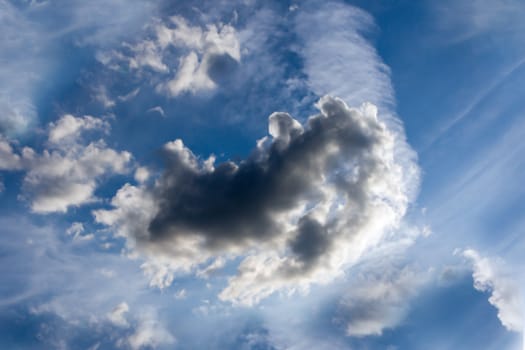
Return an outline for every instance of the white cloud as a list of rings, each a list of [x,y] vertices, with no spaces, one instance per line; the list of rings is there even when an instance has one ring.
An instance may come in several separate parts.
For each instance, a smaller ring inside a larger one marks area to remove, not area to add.
[[[93,195],[97,185],[97,179],[102,175],[128,172],[127,166],[131,158],[131,154],[125,151],[119,152],[107,147],[103,141],[97,141],[86,146],[76,145],[68,149],[45,150],[42,154],[28,160],[29,170],[24,178],[23,187],[26,196],[30,201],[32,210],[39,213],[64,212],[71,206],[78,206],[96,200]]]
[[[35,92],[34,87],[45,70],[43,44],[46,40],[42,39],[35,25],[28,20],[22,11],[8,1],[0,0],[0,60],[2,64],[0,68],[0,121],[0,132],[11,135],[24,133],[36,118],[36,112],[33,104],[32,97]]]
[[[150,176],[149,170],[145,167],[137,167],[137,168],[135,171],[134,177],[137,182],[142,183],[146,182]]]
[[[50,124],[49,137],[49,142],[56,144],[68,140],[72,140],[76,141],[81,133],[82,132],[88,130],[101,130],[108,132],[110,127],[108,122],[101,119],[90,116],[78,117],[68,114],[63,116],[56,122]]]
[[[304,3],[299,9],[295,11],[296,31],[302,44],[298,50],[304,61],[308,85],[313,92],[320,96],[327,94],[340,97],[351,105],[359,105],[364,102],[370,102],[378,106],[383,113],[385,108],[390,110],[394,103],[394,95],[388,66],[384,64],[373,46],[362,34],[373,30],[375,25],[372,16],[361,9],[339,2],[330,1],[321,3],[309,1]]]
[[[99,86],[93,89],[93,98],[97,101],[102,104],[103,107],[107,109],[115,106],[115,101],[111,99],[109,95],[108,96],[107,88],[104,86]]]
[[[467,258],[472,263],[474,284],[474,288],[479,291],[490,292],[489,303],[498,309],[498,316],[503,326],[509,330],[522,333],[524,325],[524,316],[525,308],[522,291],[515,276],[510,273],[501,260],[482,257],[476,250],[468,249],[463,252],[463,256]]]
[[[133,350],[137,350],[145,348],[156,348],[161,345],[167,345],[174,344],[176,341],[175,337],[157,320],[155,315],[149,312],[148,314],[142,315],[137,326],[132,334],[127,338],[127,342]]]
[[[227,64],[228,59],[239,62],[241,58],[239,41],[235,29],[229,24],[208,25],[204,31],[199,27],[190,27],[183,17],[176,16],[171,18],[172,22],[177,26],[174,30],[162,25],[157,26],[158,43],[163,47],[171,45],[191,50],[188,54],[180,59],[179,66],[175,77],[159,88],[166,90],[170,96],[176,96],[184,92],[195,93],[199,91],[209,91],[216,87],[213,74],[215,67],[222,69],[221,65]]]
[[[66,235],[70,235],[73,237],[73,241],[88,241],[94,239],[94,234],[91,233],[87,234],[83,234],[85,229],[83,224],[79,222],[74,222],[66,231]]]
[[[142,1],[102,0],[85,1],[73,0],[66,3],[56,3],[52,1],[40,2],[38,6],[17,1],[15,6],[12,1],[0,0],[0,59],[2,63],[0,70],[0,132],[13,136],[28,132],[37,120],[37,97],[47,90],[46,79],[53,79],[54,67],[60,66],[63,60],[72,61],[70,57],[61,56],[62,50],[57,48],[72,39],[76,45],[92,45],[96,47],[104,47],[133,35],[151,15],[152,4]],[[67,20],[48,21],[53,16]]]
[[[129,325],[125,315],[129,312],[129,307],[127,303],[126,302],[122,302],[116,306],[107,316],[110,321],[115,325],[119,326],[120,327],[128,327]]]
[[[214,259],[212,263],[202,269],[201,269],[196,272],[196,276],[206,279],[208,278],[215,273],[225,267],[226,261],[223,257],[219,257],[215,259]]]
[[[436,3],[431,3],[432,9],[436,15],[436,19],[439,29],[450,35],[444,35],[445,40],[453,44],[478,37],[484,34],[492,34],[503,33],[507,39],[516,39],[521,40],[521,33],[524,27],[522,19],[525,14],[525,9],[522,2],[518,0],[492,1],[493,0],[449,0]]]
[[[185,289],[184,288],[179,290],[174,294],[174,298],[178,300],[185,299],[186,299],[187,295],[187,293]]]
[[[36,153],[32,148],[26,147],[22,149],[21,154],[16,154],[8,141],[0,138],[0,169],[7,170],[22,170],[26,171],[23,183],[23,198],[27,199],[30,203],[32,211],[40,213],[59,212],[65,212],[71,206],[77,206],[97,200],[93,195],[100,177],[106,175],[127,173],[131,157],[131,153],[124,151],[119,152],[107,147],[103,140],[94,141],[86,145],[82,144],[82,133],[88,130],[98,130],[109,131],[109,125],[106,121],[89,116],[81,117],[75,117],[71,115],[65,115],[57,121],[49,125],[48,148],[43,150],[41,154]]]
[[[189,26],[185,19],[179,16],[175,16],[170,19],[176,25],[176,29],[170,29],[164,26],[158,26],[157,31],[159,43],[162,47],[173,45],[177,47],[186,47],[201,53],[227,53],[236,60],[239,61],[241,57],[240,51],[240,47],[235,28],[228,24],[208,24],[204,30],[198,27],[193,27]]]
[[[140,75],[144,68],[148,68],[161,75],[161,83],[156,85],[156,90],[173,97],[185,93],[197,93],[203,91],[211,91],[217,87],[217,82],[235,66],[241,59],[240,45],[235,28],[229,24],[209,24],[204,27],[198,26],[191,26],[183,17],[173,16],[165,23],[159,20],[154,21],[148,28],[152,32],[152,38],[145,39],[134,43],[127,43],[123,46],[131,51],[131,55],[115,51],[98,53],[98,58],[100,62],[111,67],[116,62],[127,62],[131,69],[138,70]],[[163,76],[169,73],[172,77],[166,80]],[[170,64],[172,62],[178,62],[177,66]]]
[[[13,148],[9,142],[0,135],[0,170],[13,170],[22,169],[22,164],[21,157],[15,153]]]
[[[136,97],[139,93],[140,92],[140,88],[137,88],[124,95],[119,95],[118,98],[119,101],[124,102],[131,100]]]
[[[158,106],[154,106],[146,111],[150,113],[155,112],[159,114],[163,117],[165,117],[165,113],[162,107]]]
[[[74,222],[66,231],[66,234],[76,236],[82,234],[84,231],[84,226],[82,223],[78,222]]]
[[[363,274],[348,287],[348,291],[341,301],[335,322],[342,324],[349,336],[361,337],[374,335],[379,336],[384,330],[398,326],[403,320],[408,310],[409,300],[415,296],[427,278],[423,273],[417,272],[408,267],[400,269],[384,264],[375,271],[369,271]]]
[[[188,92],[195,93],[202,90],[211,90],[215,87],[215,83],[209,78],[204,66],[199,60],[198,55],[194,52],[190,52],[188,55],[180,59],[179,66],[176,75],[172,80],[168,81],[163,88],[166,89],[171,96],[176,96],[184,92]]]
[[[129,46],[135,55],[129,59],[129,64],[130,68],[137,69],[144,67],[148,67],[158,72],[165,73],[169,71],[169,69],[167,65],[163,63],[162,58],[162,54],[161,50],[154,41],[145,40],[145,41],[140,42],[133,46]]]

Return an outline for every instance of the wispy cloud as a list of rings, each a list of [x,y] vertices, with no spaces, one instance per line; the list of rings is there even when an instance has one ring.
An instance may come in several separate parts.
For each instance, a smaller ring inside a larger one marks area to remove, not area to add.
[[[322,2],[308,1],[300,4],[295,12],[296,30],[302,44],[298,50],[304,61],[304,67],[309,87],[318,95],[330,94],[341,98],[351,105],[359,105],[365,102],[370,102],[376,105],[383,111],[383,107],[390,111],[395,104],[388,66],[384,64],[373,45],[362,34],[376,30],[373,17],[361,9],[339,2]]]

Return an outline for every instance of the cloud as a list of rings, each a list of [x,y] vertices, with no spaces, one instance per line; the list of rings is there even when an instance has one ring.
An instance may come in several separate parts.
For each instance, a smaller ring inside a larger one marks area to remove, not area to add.
[[[523,29],[523,22],[521,19],[525,14],[525,10],[521,1],[517,0],[494,1],[486,0],[452,1],[447,0],[437,4],[431,3],[432,9],[436,15],[438,27],[446,33],[454,35],[447,35],[446,40],[453,44],[478,37],[485,34],[493,35],[503,33],[507,38],[521,40],[521,33]]]
[[[98,57],[100,62],[110,67],[116,63],[125,61],[132,70],[136,70],[140,75],[147,68],[160,75],[162,82],[156,85],[156,90],[169,96],[174,97],[184,93],[190,93],[194,94],[203,91],[211,91],[235,70],[241,59],[240,45],[235,28],[229,24],[209,24],[204,27],[191,25],[182,16],[173,16],[164,22],[158,19],[153,21],[148,28],[151,33],[150,37],[134,43],[126,43],[123,51],[99,52]],[[174,62],[178,61],[177,67],[165,62]],[[165,79],[165,74],[170,74],[171,78]]]
[[[115,325],[119,326],[120,327],[128,327],[128,322],[125,316],[125,314],[129,312],[129,307],[127,303],[126,302],[122,302],[116,306],[107,316],[110,321]]]
[[[49,137],[49,143],[57,144],[66,140],[77,140],[81,132],[88,130],[103,130],[108,132],[110,127],[108,122],[104,120],[90,116],[78,117],[68,114],[66,114],[60,118],[57,122],[50,124]]]
[[[37,4],[33,2],[18,2],[15,6],[12,1],[0,0],[0,59],[1,63],[0,72],[0,132],[10,136],[16,136],[29,131],[37,122],[39,107],[39,100],[54,90],[47,82],[52,81],[60,82],[63,77],[53,76],[57,66],[69,67],[76,59],[70,56],[66,58],[61,55],[65,46],[71,44],[77,47],[83,45],[92,45],[98,48],[120,41],[125,37],[133,35],[151,13],[152,5],[141,1],[129,1],[115,0],[105,1],[95,0],[88,2],[76,0],[63,4],[48,1]]]
[[[11,135],[21,134],[36,120],[36,112],[31,100],[35,91],[33,87],[36,83],[41,72],[44,68],[42,46],[36,26],[28,20],[20,10],[9,2],[2,0],[0,4],[0,60],[3,64],[0,68],[0,121],[0,133]]]
[[[90,233],[91,234],[83,234],[85,230],[84,225],[79,222],[75,222],[66,230],[66,234],[71,236],[73,237],[73,241],[89,241],[93,239],[94,239],[94,234]]]
[[[108,109],[114,107],[116,103],[111,98],[108,94],[107,88],[104,86],[98,86],[93,89],[93,98],[101,104],[104,108]]]
[[[162,116],[163,117],[165,117],[165,113],[162,107],[158,106],[156,106],[147,110],[148,113],[152,113],[155,112]]]
[[[136,171],[135,169],[134,177],[137,182],[142,183],[146,182],[150,176],[150,172],[149,171],[146,167],[137,167]]]
[[[167,345],[174,344],[176,341],[175,337],[157,320],[155,315],[151,313],[142,315],[137,326],[132,334],[127,338],[127,342],[132,350],[137,350],[145,348],[156,348],[161,345]]]
[[[187,295],[186,288],[185,290],[184,288],[179,290],[174,294],[174,298],[177,300],[186,299]]]
[[[22,164],[21,157],[17,154],[15,152],[13,148],[7,139],[4,139],[0,134],[0,170],[16,170],[22,168]]]
[[[390,78],[390,72],[388,66],[383,63],[376,50],[363,34],[372,32],[375,28],[373,17],[361,9],[336,1],[324,2],[320,4],[316,1],[308,1],[295,11],[295,26],[301,45],[297,50],[304,61],[304,70],[307,76],[307,83],[312,91],[320,96],[327,94],[340,97],[351,105],[359,105],[365,101],[371,102],[381,109],[392,109],[394,102],[394,96]]]
[[[23,193],[22,198],[29,200],[32,211],[39,213],[64,212],[71,206],[78,206],[95,200],[94,194],[98,179],[105,175],[126,173],[131,159],[131,153],[125,151],[119,152],[107,147],[103,140],[93,141],[86,145],[81,143],[82,139],[81,135],[88,130],[96,130],[109,131],[109,125],[106,121],[89,116],[81,117],[75,117],[71,115],[64,115],[57,121],[49,124],[48,141],[48,147],[39,154],[29,147],[24,147],[20,154],[16,154],[10,144],[5,139],[0,139],[0,153],[3,157],[0,166],[3,170],[24,170],[26,173],[23,180]]]
[[[157,27],[158,42],[163,47],[171,45],[191,51],[180,59],[178,68],[175,77],[159,88],[166,91],[171,96],[176,96],[184,92],[195,93],[199,91],[205,91],[214,89],[224,75],[230,74],[235,68],[241,58],[239,41],[235,29],[229,24],[208,25],[204,31],[199,27],[190,27],[183,17],[174,16],[170,19],[176,26],[173,30],[161,25]]]
[[[274,113],[269,118],[269,136],[258,141],[257,146],[246,160],[236,163],[228,161],[216,165],[214,156],[202,161],[178,139],[165,145],[166,170],[153,188],[125,185],[112,200],[114,209],[94,211],[96,221],[114,227],[117,234],[128,238],[129,245],[147,256],[145,272],[152,277],[152,284],[163,287],[170,284],[176,271],[189,271],[217,256],[244,256],[237,273],[220,295],[221,299],[244,304],[253,304],[276,291],[304,289],[313,283],[326,283],[342,273],[345,267],[353,264],[369,249],[378,243],[387,232],[397,227],[410,202],[414,187],[418,185],[417,166],[412,158],[402,158],[395,152],[399,138],[378,118],[376,108],[367,104],[359,109],[351,109],[339,98],[323,97],[317,105],[321,113],[312,117],[303,125],[286,113]]]
[[[389,266],[382,266],[382,268],[362,275],[348,288],[349,290],[341,300],[335,321],[346,328],[346,332],[349,336],[360,337],[366,336],[381,335],[384,330],[398,326],[403,320],[407,313],[409,300],[415,296],[427,278],[423,273],[417,272],[408,267],[400,269]]]
[[[509,272],[501,260],[482,257],[477,251],[470,249],[463,251],[463,255],[471,262],[473,270],[474,288],[480,292],[490,292],[489,303],[498,310],[498,316],[503,326],[509,330],[522,333],[524,325],[524,313],[525,307],[523,299],[523,294],[517,281]]]

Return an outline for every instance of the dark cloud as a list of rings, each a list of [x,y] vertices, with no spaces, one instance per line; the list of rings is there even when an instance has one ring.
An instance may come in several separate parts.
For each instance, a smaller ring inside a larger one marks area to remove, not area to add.
[[[239,62],[228,53],[223,53],[219,54],[215,53],[211,53],[204,57],[204,62],[208,76],[216,83],[221,85],[229,80],[236,72],[239,65]]]
[[[342,273],[343,269],[355,263],[369,249],[380,242],[384,234],[398,225],[405,212],[418,177],[418,169],[402,135],[391,129],[378,117],[376,107],[366,104],[358,109],[350,108],[340,99],[324,96],[317,105],[321,113],[310,117],[303,125],[282,111],[269,116],[269,135],[257,141],[256,146],[247,158],[239,162],[226,161],[215,165],[214,157],[202,159],[195,155],[179,139],[164,145],[165,170],[152,187],[126,185],[112,198],[114,209],[94,211],[97,222],[112,226],[119,236],[128,238],[129,249],[136,249],[148,258],[142,269],[151,279],[151,284],[163,288],[170,285],[176,273],[202,270],[205,265],[213,266],[218,262],[241,256],[236,275],[230,278],[228,286],[219,294],[219,298],[248,305],[253,304],[276,291],[306,289],[313,283],[326,283]]]
[[[346,181],[359,181],[361,176],[368,176],[369,169],[374,167],[374,159],[366,160],[364,156],[379,139],[377,133],[382,127],[357,124],[351,114],[358,113],[346,107],[342,101],[332,98],[323,100],[320,106],[323,113],[310,118],[304,128],[290,116],[284,113],[276,113],[270,117],[270,132],[273,138],[254,150],[249,158],[237,164],[230,162],[221,163],[212,169],[203,167],[188,149],[166,149],[167,168],[156,191],[160,210],[149,226],[151,241],[161,241],[183,235],[197,235],[204,237],[209,247],[217,247],[226,244],[241,244],[247,241],[263,241],[282,233],[280,214],[293,210],[305,201],[322,202],[324,195],[319,187],[330,174],[341,177],[338,171],[346,162],[359,164],[355,169],[357,177]],[[292,249],[302,259],[309,260],[322,253],[318,250],[329,245],[321,237],[327,235],[320,233],[325,229],[319,222],[303,217],[299,222],[298,238],[292,241]],[[309,247],[310,243],[319,243],[318,247]],[[303,237],[308,243],[302,242]]]
[[[307,266],[315,262],[319,256],[320,256],[329,248],[330,240],[327,233],[327,229],[316,220],[308,217],[302,217],[299,222],[298,227],[298,233],[294,239],[290,242],[290,246],[294,254]]]

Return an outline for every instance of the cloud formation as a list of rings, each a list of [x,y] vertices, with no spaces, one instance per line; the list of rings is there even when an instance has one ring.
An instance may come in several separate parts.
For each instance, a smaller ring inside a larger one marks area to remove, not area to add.
[[[129,307],[127,303],[126,302],[122,302],[116,306],[107,316],[108,318],[114,325],[122,327],[128,327],[128,322],[125,315],[129,312]]]
[[[408,267],[401,269],[385,266],[381,269],[361,276],[355,285],[351,285],[348,292],[341,300],[335,321],[346,329],[346,333],[350,336],[361,337],[375,335],[381,335],[384,330],[398,326],[403,320],[408,310],[409,300],[415,296],[427,278],[424,274],[415,271]]]
[[[524,325],[524,313],[525,307],[523,298],[523,294],[515,278],[512,277],[501,261],[484,257],[482,257],[476,250],[468,249],[463,252],[463,256],[471,262],[473,271],[474,288],[480,292],[490,292],[489,303],[498,310],[498,316],[503,326],[509,330],[522,333]]]
[[[172,97],[185,93],[193,93],[211,91],[227,77],[234,72],[241,59],[240,43],[235,28],[229,24],[209,24],[204,27],[190,25],[182,16],[172,16],[166,21],[156,20],[148,27],[152,33],[150,37],[135,43],[125,43],[123,51],[100,52],[98,56],[100,62],[110,67],[117,62],[127,62],[130,69],[138,71],[140,75],[144,69],[148,69],[159,75],[172,75],[167,80],[164,76],[156,86],[157,91]],[[178,66],[171,65],[171,61],[178,61]]]
[[[316,1],[305,1],[296,12],[295,21],[296,30],[301,44],[297,51],[304,60],[304,70],[308,77],[307,83],[312,91],[319,95],[327,94],[337,96],[345,100],[349,105],[358,105],[365,101],[371,102],[382,110],[391,109],[394,104],[394,96],[390,78],[390,72],[388,66],[384,64],[373,45],[362,34],[374,32],[375,26],[373,16],[359,8],[337,1],[324,2],[320,4]]]
[[[136,350],[147,348],[155,349],[162,345],[173,345],[176,341],[175,337],[168,331],[162,323],[157,320],[157,316],[152,312],[148,312],[141,315],[138,320],[138,323],[133,332],[126,338],[124,343],[127,343],[131,349]]]
[[[92,116],[77,117],[67,114],[49,125],[47,147],[40,154],[30,147],[23,147],[19,155],[7,140],[0,138],[0,169],[7,170],[22,170],[26,172],[22,183],[23,191],[22,197],[29,201],[32,211],[37,213],[66,212],[69,207],[81,205],[95,200],[94,193],[97,186],[97,182],[102,176],[114,174],[122,174],[128,172],[128,166],[131,160],[131,153],[124,151],[119,152],[108,147],[103,140],[94,141],[84,144],[82,135],[87,131],[92,130],[109,132],[109,122]]]
[[[94,211],[96,221],[114,227],[117,233],[128,238],[131,245],[150,257],[143,267],[154,283],[162,287],[170,284],[176,271],[189,271],[211,259],[222,256],[245,256],[238,268],[238,274],[230,279],[229,284],[220,295],[221,299],[250,305],[278,290],[306,289],[310,284],[328,282],[343,272],[344,267],[354,264],[364,252],[379,242],[388,231],[396,228],[404,214],[418,180],[418,169],[413,158],[400,159],[395,150],[400,139],[378,118],[375,106],[365,104],[359,109],[350,108],[340,99],[324,96],[318,103],[320,114],[313,116],[303,125],[286,113],[274,113],[269,118],[269,136],[262,138],[248,158],[238,163],[227,161],[216,165],[213,155],[205,160],[198,159],[179,139],[164,146],[166,169],[153,188],[125,185],[112,200],[114,209]]]

